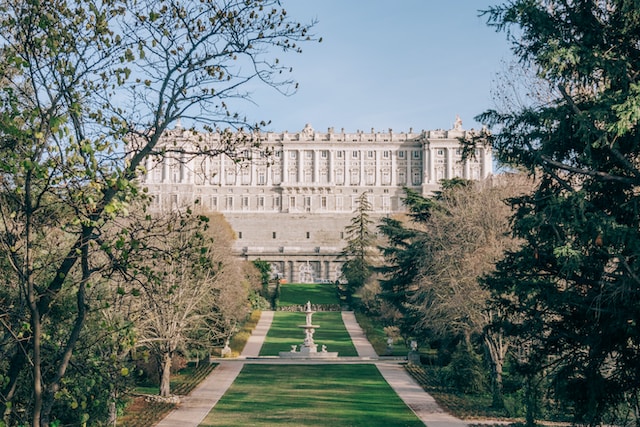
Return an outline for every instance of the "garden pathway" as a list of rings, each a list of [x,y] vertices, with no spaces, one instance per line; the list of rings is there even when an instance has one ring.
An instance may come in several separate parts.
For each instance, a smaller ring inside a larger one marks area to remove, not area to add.
[[[202,383],[187,396],[182,398],[180,406],[158,423],[155,427],[197,427],[228,389],[243,368],[247,358],[257,358],[274,316],[274,312],[265,310],[239,358],[234,360],[223,360]],[[344,363],[374,363],[384,378],[401,398],[428,427],[464,427],[466,423],[444,412],[430,395],[424,391],[397,361],[380,360],[358,324],[353,312],[342,312],[343,321],[358,353],[358,358],[345,358]],[[256,359],[249,363],[292,363],[284,359]],[[304,363],[341,363],[341,360],[309,360]],[[295,363],[302,363],[299,358]]]
[[[232,360],[221,362],[202,383],[187,396],[182,397],[179,407],[168,414],[164,419],[157,423],[155,427],[197,427],[228,389],[242,370],[244,363]],[[258,357],[261,348],[274,316],[274,311],[263,311],[259,320],[240,357],[242,359],[249,357]]]
[[[443,411],[438,405],[431,395],[425,392],[421,387],[400,364],[391,362],[377,361],[376,365],[381,374],[398,395],[428,427],[461,427],[467,424]],[[342,311],[342,318],[346,328],[350,335],[359,356],[364,359],[379,359],[377,354],[356,320],[354,312]]]

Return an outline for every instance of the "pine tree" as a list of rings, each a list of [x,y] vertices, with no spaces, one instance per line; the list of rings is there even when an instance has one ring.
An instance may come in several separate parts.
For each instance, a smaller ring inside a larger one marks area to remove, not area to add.
[[[552,383],[549,393],[556,402],[563,402],[576,423],[592,425],[616,422],[614,411],[625,409],[637,411],[640,393],[640,263],[640,210],[638,192],[640,181],[640,128],[640,9],[636,0],[587,1],[515,0],[488,10],[489,24],[503,31],[517,26],[519,37],[514,39],[514,50],[524,66],[534,68],[540,78],[546,80],[554,97],[549,103],[524,106],[520,111],[505,113],[489,111],[479,117],[494,133],[490,140],[499,160],[505,164],[518,165],[542,177],[533,194],[515,199],[514,234],[527,242],[522,249],[509,254],[485,283],[506,316],[502,325],[527,350],[522,365],[532,380],[545,374]],[[535,422],[532,401],[527,423]]]
[[[369,217],[372,207],[365,192],[360,195],[357,200],[357,205],[354,211],[354,216],[351,220],[350,224],[345,228],[345,237],[347,242],[342,251],[340,256],[346,260],[342,266],[342,274],[347,283],[347,287],[346,291],[348,300],[352,297],[355,291],[362,287],[372,275],[372,253],[374,242],[374,233],[372,230],[373,220]]]

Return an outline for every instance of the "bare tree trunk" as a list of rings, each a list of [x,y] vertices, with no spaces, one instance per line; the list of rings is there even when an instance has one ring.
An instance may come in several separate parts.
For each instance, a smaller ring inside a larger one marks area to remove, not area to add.
[[[40,425],[44,427],[49,425],[51,421],[51,414],[55,401],[55,395],[60,389],[60,383],[65,374],[71,360],[74,348],[75,348],[86,320],[88,308],[86,304],[86,285],[91,275],[89,267],[88,237],[81,246],[81,260],[82,280],[78,287],[76,294],[77,312],[73,328],[67,339],[64,350],[56,364],[55,375],[49,380],[45,391],[42,395],[42,407],[40,417]],[[86,227],[82,236],[87,236],[89,232]]]
[[[117,423],[117,409],[115,400],[115,396],[112,395],[112,401],[109,402],[109,418],[107,426],[108,425],[113,426],[115,427]]]
[[[170,352],[165,352],[162,357],[162,360],[160,366],[160,396],[165,397],[170,397],[170,383],[171,373],[172,357]]]
[[[17,388],[19,376],[20,373],[26,364],[27,360],[23,352],[17,352],[11,359],[8,365],[16,368],[7,373],[8,381],[4,389],[0,391],[3,395],[4,401],[0,403],[0,410],[2,411],[5,424],[11,425],[10,420],[12,416],[14,406],[13,401]],[[29,348],[31,344],[27,342],[25,345],[25,352]]]
[[[534,378],[528,376],[525,381],[525,423],[526,427],[536,427],[535,416],[537,412],[537,405],[538,403],[536,386],[534,382]]]
[[[27,173],[24,185],[25,197],[24,196],[25,216],[25,228],[24,232],[26,249],[22,265],[19,264],[24,282],[32,331],[32,341],[33,345],[32,354],[32,374],[33,394],[32,427],[40,427],[40,421],[43,399],[42,360],[42,350],[41,346],[42,332],[42,323],[40,314],[39,299],[34,279],[33,270],[33,255],[31,250],[33,219],[32,180],[33,176],[31,173]]]
[[[504,408],[503,384],[502,380],[503,366],[504,361],[501,359],[492,363],[492,403],[493,408]]]
[[[41,326],[40,317],[37,308],[35,308],[35,304],[33,302],[31,311],[33,336],[33,364],[32,368],[33,378],[33,392],[34,404],[32,414],[32,427],[40,427],[40,422],[43,399],[42,378],[41,342]]]
[[[492,395],[492,406],[499,409],[504,408],[504,402],[502,378],[504,362],[508,346],[504,341],[502,336],[496,333],[486,332],[484,335],[484,343],[486,351],[489,357],[491,367],[490,371],[491,375]]]

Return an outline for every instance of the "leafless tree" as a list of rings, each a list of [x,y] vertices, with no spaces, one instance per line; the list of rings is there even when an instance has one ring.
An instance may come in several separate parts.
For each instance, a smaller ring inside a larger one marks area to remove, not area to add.
[[[132,322],[136,337],[136,346],[147,349],[157,362],[160,375],[160,396],[170,396],[170,378],[173,357],[177,354],[187,355],[189,349],[200,347],[208,348],[226,338],[234,331],[235,325],[246,317],[250,310],[248,296],[251,288],[256,288],[260,283],[248,283],[241,264],[246,262],[232,255],[233,230],[220,214],[197,214],[186,210],[154,215],[134,215],[124,227],[128,231],[127,242],[111,253],[115,259],[127,258],[127,266],[119,280],[112,280],[112,297],[118,301],[109,307],[108,312],[127,313],[127,319]],[[130,247],[137,247],[137,251],[131,251]]]
[[[486,329],[495,314],[488,304],[489,294],[479,283],[478,279],[492,271],[505,252],[516,249],[520,242],[510,236],[510,226],[511,208],[504,200],[532,189],[532,180],[524,176],[512,174],[496,176],[469,186],[455,187],[445,191],[438,202],[438,209],[433,209],[430,217],[423,225],[425,244],[424,266],[416,286],[412,304],[418,313],[419,326],[440,335],[463,335],[468,342],[472,334],[482,334],[485,349],[492,363],[493,379],[496,391],[501,389],[503,364],[509,344],[499,332]]]

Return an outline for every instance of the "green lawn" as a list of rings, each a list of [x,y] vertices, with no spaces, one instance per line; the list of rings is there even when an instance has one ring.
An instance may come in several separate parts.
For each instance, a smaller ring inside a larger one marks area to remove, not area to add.
[[[330,284],[284,284],[280,286],[280,292],[279,307],[294,305],[299,305],[306,304],[308,300],[313,304],[339,304],[340,302],[337,296],[335,285]]]
[[[304,312],[275,312],[273,322],[260,352],[260,356],[277,356],[280,351],[290,351],[292,345],[301,345],[304,339],[304,329],[297,326],[305,324],[306,316]],[[350,337],[344,326],[340,312],[318,312],[313,314],[312,323],[321,326],[315,330],[314,341],[318,346],[319,352],[322,345],[326,345],[329,352],[339,352],[338,356],[357,356],[357,352],[351,341]]]
[[[255,365],[247,364],[231,387],[200,425],[205,426],[319,426],[360,426],[373,427],[404,426],[425,426],[388,386],[374,365]]]

